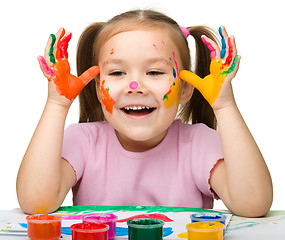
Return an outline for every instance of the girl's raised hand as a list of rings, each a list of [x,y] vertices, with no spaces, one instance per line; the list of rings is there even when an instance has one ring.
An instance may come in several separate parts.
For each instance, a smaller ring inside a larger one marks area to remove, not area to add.
[[[231,85],[231,81],[237,73],[240,61],[240,57],[237,55],[237,51],[235,41],[233,36],[229,37],[224,27],[223,26],[219,28],[219,32],[221,37],[222,49],[220,50],[216,43],[207,37],[203,35],[201,38],[204,44],[206,44],[211,52],[210,74],[203,78],[203,79],[191,72],[186,70],[182,70],[179,74],[181,79],[189,83],[199,90],[204,97],[213,108],[213,109],[217,109],[221,108],[234,101],[234,99]]]
[[[40,65],[41,69],[46,77],[49,81],[49,94],[48,98],[61,104],[68,106],[70,106],[71,103],[85,86],[87,84],[95,77],[99,74],[99,66],[94,66],[85,71],[81,76],[77,77],[70,73],[70,66],[68,60],[68,51],[67,53],[68,44],[71,38],[71,33],[65,34],[65,29],[61,28],[56,35],[51,34],[45,49],[45,53],[44,57],[40,56],[38,58]]]

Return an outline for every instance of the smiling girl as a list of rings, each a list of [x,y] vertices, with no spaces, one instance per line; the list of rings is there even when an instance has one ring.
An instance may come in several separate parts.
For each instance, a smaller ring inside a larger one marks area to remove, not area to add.
[[[56,35],[52,35],[48,41],[44,58],[39,56],[39,61],[44,74],[49,80],[49,92],[47,102],[41,118],[20,167],[17,182],[17,193],[21,208],[28,213],[53,212],[60,206],[69,190],[72,188],[74,205],[146,205],[209,208],[213,208],[213,198],[221,199],[234,214],[246,216],[262,216],[269,210],[272,202],[272,187],[271,178],[265,162],[238,109],[234,99],[231,83],[238,69],[240,58],[237,54],[234,38],[228,36],[224,27],[219,29],[222,40],[222,50],[218,47],[214,35],[208,28],[199,26],[187,28],[180,27],[174,20],[160,13],[149,10],[138,10],[124,13],[115,17],[106,23],[94,23],[86,29],[79,40],[77,56],[77,68],[79,77],[71,76],[68,61],[67,46],[72,34],[60,29]],[[79,94],[80,104],[80,123],[71,125],[64,131],[65,119],[73,100]],[[196,67],[192,68],[187,38],[190,34],[196,40]],[[218,124],[219,132],[215,130]]]

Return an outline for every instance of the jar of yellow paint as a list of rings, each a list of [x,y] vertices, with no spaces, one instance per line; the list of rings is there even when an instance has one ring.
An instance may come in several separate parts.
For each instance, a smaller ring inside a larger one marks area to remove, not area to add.
[[[223,240],[223,230],[224,226],[222,223],[218,222],[197,222],[195,223],[191,223],[186,225],[186,226],[188,233],[188,240]]]

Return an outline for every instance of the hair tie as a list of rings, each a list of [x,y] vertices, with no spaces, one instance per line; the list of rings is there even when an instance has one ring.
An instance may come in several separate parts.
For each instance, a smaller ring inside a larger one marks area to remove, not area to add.
[[[182,26],[179,25],[179,26],[183,33],[186,38],[190,35],[190,31],[186,28]]]

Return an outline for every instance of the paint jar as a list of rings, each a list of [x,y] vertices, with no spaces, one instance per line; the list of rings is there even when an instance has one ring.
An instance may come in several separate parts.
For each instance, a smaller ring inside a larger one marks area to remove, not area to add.
[[[205,222],[207,223],[200,222],[196,222],[194,223],[190,223],[186,225],[188,235],[187,238],[189,240],[223,240],[223,232],[224,226],[222,223],[218,222]]]
[[[156,219],[144,218],[140,218],[142,219],[134,219],[127,221],[128,227],[128,232],[129,240],[162,240],[163,238],[163,229],[164,221]]]
[[[109,226],[105,224],[102,224],[90,222],[82,222],[84,223],[79,223],[71,225],[72,235],[72,240],[108,240],[108,234],[107,232],[109,228]]]
[[[55,240],[60,238],[61,236],[61,225],[62,217],[57,215],[41,214],[37,214],[33,215],[30,215],[26,217],[27,223],[27,227],[28,237],[32,240]]]
[[[216,213],[196,213],[198,214],[194,214],[190,215],[191,221],[192,223],[199,222],[210,222],[208,221],[218,222],[223,223],[221,224],[225,225],[226,216],[222,214]],[[225,233],[225,231],[223,231],[223,236]]]
[[[115,238],[116,234],[116,222],[118,218],[116,215],[112,214],[97,213],[93,213],[91,214],[87,214],[82,216],[82,221],[85,222],[91,222],[107,224],[109,226],[108,235],[108,239],[112,239]]]
[[[199,214],[194,214],[190,215],[191,221],[192,223],[199,222],[208,222],[210,221],[219,222],[225,225],[226,216],[222,214],[212,213],[197,213]]]

